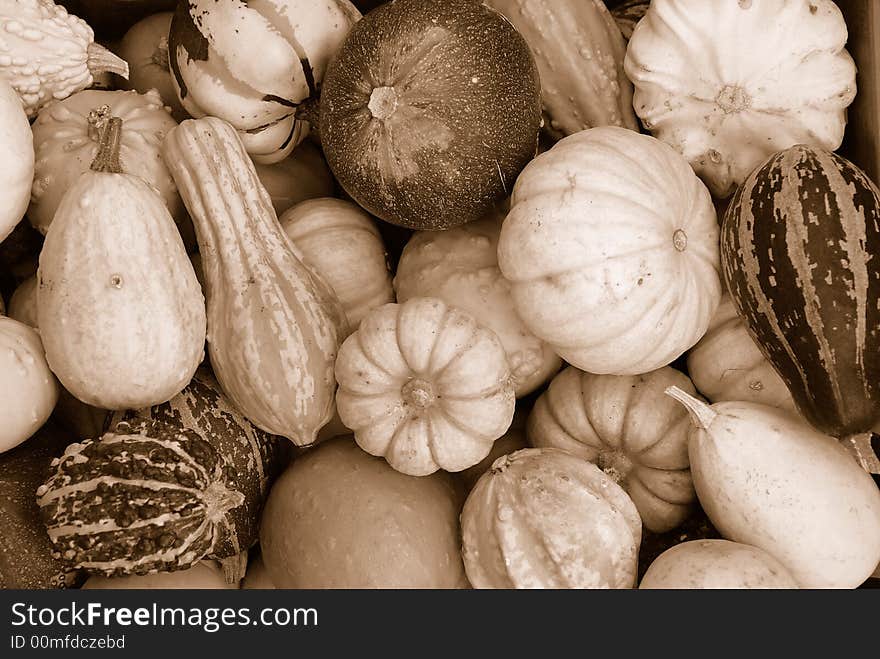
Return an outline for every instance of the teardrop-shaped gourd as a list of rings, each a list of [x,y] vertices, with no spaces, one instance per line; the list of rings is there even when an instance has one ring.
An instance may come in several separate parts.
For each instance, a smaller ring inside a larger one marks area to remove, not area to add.
[[[782,563],[803,588],[854,588],[864,583],[880,562],[880,489],[837,440],[818,431],[792,413],[756,403],[722,402],[709,406],[673,386],[667,392],[687,408],[693,420],[689,438],[689,458],[697,496],[708,517],[724,538],[762,548]]]
[[[318,429],[330,420],[335,386],[334,365],[341,336],[345,335],[347,323],[344,311],[329,285],[302,262],[300,253],[290,241],[278,221],[272,202],[234,128],[218,118],[209,117],[184,121],[167,135],[162,152],[195,226],[203,268],[208,317],[208,350],[213,370],[225,393],[249,420],[264,431],[284,436],[300,446],[313,443]]]
[[[357,205],[348,201],[327,197],[303,201],[288,210],[278,218],[287,235],[302,254],[304,263],[314,269],[333,289],[340,301],[348,319],[350,331],[354,331],[368,312],[374,308],[395,300],[384,244],[373,219]]]
[[[180,392],[191,379],[203,356],[206,324],[204,299],[176,226],[160,194],[141,178],[121,172],[119,162],[120,118],[110,117],[102,131],[101,146],[90,171],[84,173],[62,198],[39,257],[37,318],[49,365],[65,388],[82,401],[103,409],[137,409],[164,402]]]
[[[641,523],[637,509],[624,490],[595,465],[560,449],[544,448],[521,450],[501,458],[480,479],[468,497],[461,515],[464,563],[469,582],[476,588],[631,588],[635,585],[638,549],[641,539]]]
[[[690,424],[685,410],[663,393],[668,386],[676,385],[692,394],[696,393],[689,377],[668,366],[640,376],[593,375],[569,366],[553,379],[548,389],[537,401],[529,417],[527,427],[529,442],[533,447],[554,447],[563,449],[596,464],[628,493],[638,509],[645,528],[656,533],[668,531],[682,523],[691,511],[695,495],[689,470],[687,439]]]

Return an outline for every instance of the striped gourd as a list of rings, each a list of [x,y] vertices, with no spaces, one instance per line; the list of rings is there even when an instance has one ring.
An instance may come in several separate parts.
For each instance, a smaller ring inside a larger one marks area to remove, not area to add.
[[[233,408],[208,370],[200,370],[187,388],[168,402],[142,410],[115,413],[108,421],[103,437],[69,445],[62,456],[52,462],[50,478],[36,492],[50,540],[63,563],[95,573],[114,576],[186,569],[203,558],[226,559],[237,556],[257,542],[259,515],[271,481],[287,464],[292,446],[285,439],[259,431]]]
[[[327,283],[308,268],[278,222],[269,194],[265,190],[233,126],[219,119],[210,117],[185,121],[166,136],[162,152],[194,223],[202,261],[208,318],[208,345],[211,364],[223,390],[252,423],[267,432],[284,436],[300,446],[313,443],[317,432],[331,417],[335,386],[334,361],[348,322],[339,301]]]
[[[624,38],[628,40],[632,34],[635,27],[647,11],[650,5],[650,0],[628,0],[615,6],[611,11],[613,17]]]
[[[733,198],[724,219],[722,235],[723,270],[732,298],[765,356],[771,362],[789,388],[800,412],[817,428],[838,438],[868,431],[880,418],[880,308],[880,191],[859,168],[838,155],[825,150],[800,145],[774,154],[748,177]]]

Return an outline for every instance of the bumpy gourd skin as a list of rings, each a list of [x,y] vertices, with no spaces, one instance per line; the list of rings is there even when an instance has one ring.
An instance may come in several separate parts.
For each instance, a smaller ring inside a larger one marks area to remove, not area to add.
[[[345,190],[371,213],[386,221],[411,228],[434,230],[452,227],[481,217],[509,193],[517,174],[535,154],[541,117],[540,88],[537,69],[526,42],[503,17],[476,1],[456,0],[439,3],[423,0],[399,0],[376,9],[354,26],[326,72],[320,100],[320,134],[329,165]]]

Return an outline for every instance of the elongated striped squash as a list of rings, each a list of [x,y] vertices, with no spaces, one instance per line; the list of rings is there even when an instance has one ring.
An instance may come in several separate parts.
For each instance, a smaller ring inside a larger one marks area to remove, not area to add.
[[[602,0],[487,0],[485,4],[502,13],[515,27],[529,45],[539,70],[546,128],[558,138],[592,127],[612,125],[638,130],[638,124],[632,105],[633,86],[622,69],[626,46],[620,30]]]
[[[825,433],[841,438],[867,431],[880,420],[880,240],[880,191],[859,168],[836,154],[822,149],[799,145],[772,155],[744,181],[732,200],[724,218],[722,236],[723,270],[732,299],[765,356],[779,373],[792,394],[798,409],[809,422]]]
[[[68,565],[108,576],[188,569],[203,558],[226,559],[239,555],[257,542],[259,518],[271,481],[288,464],[292,447],[285,439],[259,431],[232,406],[209,371],[202,368],[185,390],[168,402],[142,410],[116,413],[108,420],[103,437],[69,445],[62,456],[51,463],[51,475],[36,493],[49,537],[61,560]]]
[[[265,431],[287,437],[297,445],[313,444],[317,432],[331,417],[335,389],[334,364],[338,348],[347,326],[346,316],[331,287],[308,268],[278,222],[269,194],[264,188],[233,126],[219,119],[210,117],[185,121],[169,133],[163,144],[163,155],[194,223],[202,261],[208,318],[208,346],[211,365],[224,391],[249,420]]]

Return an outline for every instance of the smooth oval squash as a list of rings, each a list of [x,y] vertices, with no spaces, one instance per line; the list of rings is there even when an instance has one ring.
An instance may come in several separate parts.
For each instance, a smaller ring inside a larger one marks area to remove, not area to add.
[[[416,229],[439,230],[479,219],[505,198],[521,169],[535,155],[541,118],[540,85],[537,69],[526,42],[502,15],[473,0],[446,0],[442,3],[419,0],[399,0],[379,6],[354,26],[327,69],[320,99],[320,135],[327,161],[341,186],[372,215],[391,223]]]
[[[30,198],[30,191],[34,175],[34,159],[33,136],[28,119],[18,95],[8,83],[0,77],[0,178],[3,182],[4,188],[3,202],[0,206],[0,242],[6,239],[25,214]]]
[[[266,165],[255,163],[255,168],[261,182],[271,197],[276,214],[280,217],[286,210],[307,199],[333,196],[335,192],[334,180],[319,147],[308,140],[303,142],[286,158],[278,162]]]
[[[567,362],[589,373],[622,375],[646,373],[669,364],[702,338],[721,296],[717,218],[707,190],[680,155],[657,139],[618,127],[597,127],[569,136],[530,162],[517,180],[498,244],[499,267],[510,283],[516,311],[528,329],[551,346]]]
[[[152,589],[163,590],[186,589],[198,590],[207,589],[238,589],[238,584],[230,584],[225,580],[223,570],[215,563],[211,561],[203,561],[186,570],[171,572],[162,572],[146,575],[134,575],[115,577],[108,577],[97,575],[91,575],[82,586],[82,589],[118,589],[131,590]]]
[[[565,451],[550,448],[521,450],[499,459],[470,492],[461,515],[464,564],[469,582],[476,588],[631,588],[635,585],[638,547],[641,539],[641,524],[637,510],[625,492],[596,466]]]

